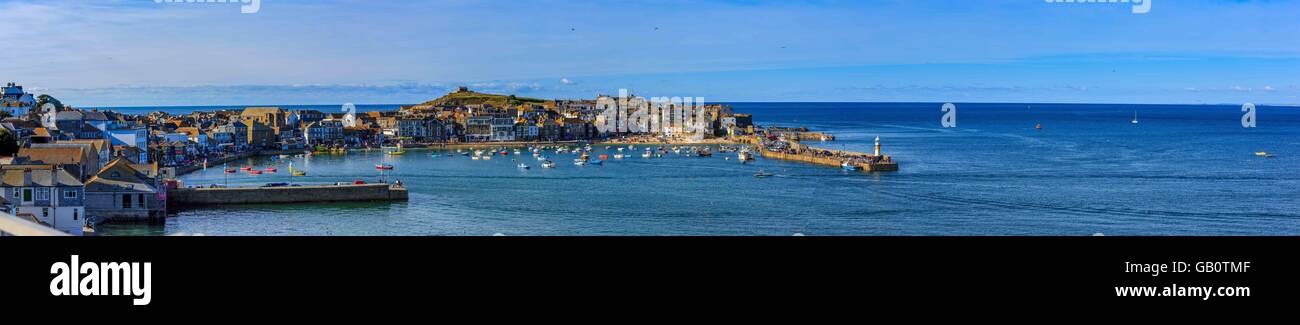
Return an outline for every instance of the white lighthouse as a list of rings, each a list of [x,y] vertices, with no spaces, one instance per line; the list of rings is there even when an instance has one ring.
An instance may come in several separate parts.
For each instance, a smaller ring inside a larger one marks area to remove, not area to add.
[[[878,157],[881,156],[881,146],[880,137],[878,136],[875,138],[874,155]]]

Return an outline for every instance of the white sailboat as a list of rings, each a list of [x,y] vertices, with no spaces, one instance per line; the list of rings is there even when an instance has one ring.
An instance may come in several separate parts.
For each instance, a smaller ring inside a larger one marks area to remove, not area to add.
[[[1138,124],[1139,122],[1137,115],[1137,113],[1135,110],[1133,120],[1130,122],[1133,124]]]

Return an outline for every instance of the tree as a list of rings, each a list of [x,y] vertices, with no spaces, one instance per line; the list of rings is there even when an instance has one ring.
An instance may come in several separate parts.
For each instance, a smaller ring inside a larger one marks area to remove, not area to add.
[[[14,134],[5,129],[0,129],[0,156],[14,156],[19,150],[17,139]]]
[[[43,94],[37,97],[36,105],[28,111],[28,118],[32,120],[39,120],[42,113],[41,108],[47,103],[52,104],[56,110],[62,110],[66,107],[59,100],[47,94]]]

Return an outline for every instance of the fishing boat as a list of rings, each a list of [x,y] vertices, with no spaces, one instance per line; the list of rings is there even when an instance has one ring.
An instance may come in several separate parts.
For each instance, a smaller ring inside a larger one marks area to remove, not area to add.
[[[850,171],[856,171],[861,170],[861,166],[855,165],[847,161],[843,162],[842,162],[841,166],[843,170]]]
[[[542,163],[542,166],[545,168],[555,168],[556,166],[556,165],[553,161],[547,160]]]
[[[378,170],[393,170],[394,168],[394,166],[390,164],[376,164],[375,167]]]
[[[741,150],[738,154],[738,159],[743,163],[754,159],[751,153],[746,149],[747,150]]]
[[[754,177],[759,178],[765,178],[769,177],[774,176],[773,174],[764,172],[765,171],[760,171],[756,173],[755,172]]]

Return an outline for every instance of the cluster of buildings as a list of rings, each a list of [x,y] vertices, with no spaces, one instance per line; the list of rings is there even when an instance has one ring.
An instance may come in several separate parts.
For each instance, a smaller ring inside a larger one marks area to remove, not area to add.
[[[209,161],[252,152],[338,148],[378,147],[396,142],[411,144],[586,141],[635,136],[669,138],[680,136],[681,130],[670,127],[635,129],[620,127],[652,118],[632,113],[637,107],[620,106],[614,115],[598,100],[517,100],[511,96],[477,94],[463,87],[443,98],[460,95],[491,96],[500,100],[487,102],[439,101],[401,107],[397,110],[353,113],[267,107],[191,112],[180,115],[156,112],[141,115],[57,105],[53,110],[35,108],[48,97],[34,97],[12,82],[3,88],[0,106],[7,114],[0,122],[0,132],[7,132],[17,152],[0,152],[0,173],[4,174],[0,190],[0,210],[74,234],[80,233],[88,221],[113,220],[156,220],[166,216],[166,189],[176,168],[194,167]],[[732,114],[728,106],[704,106],[706,114],[684,116],[710,136],[725,136],[754,131],[748,115]]]

